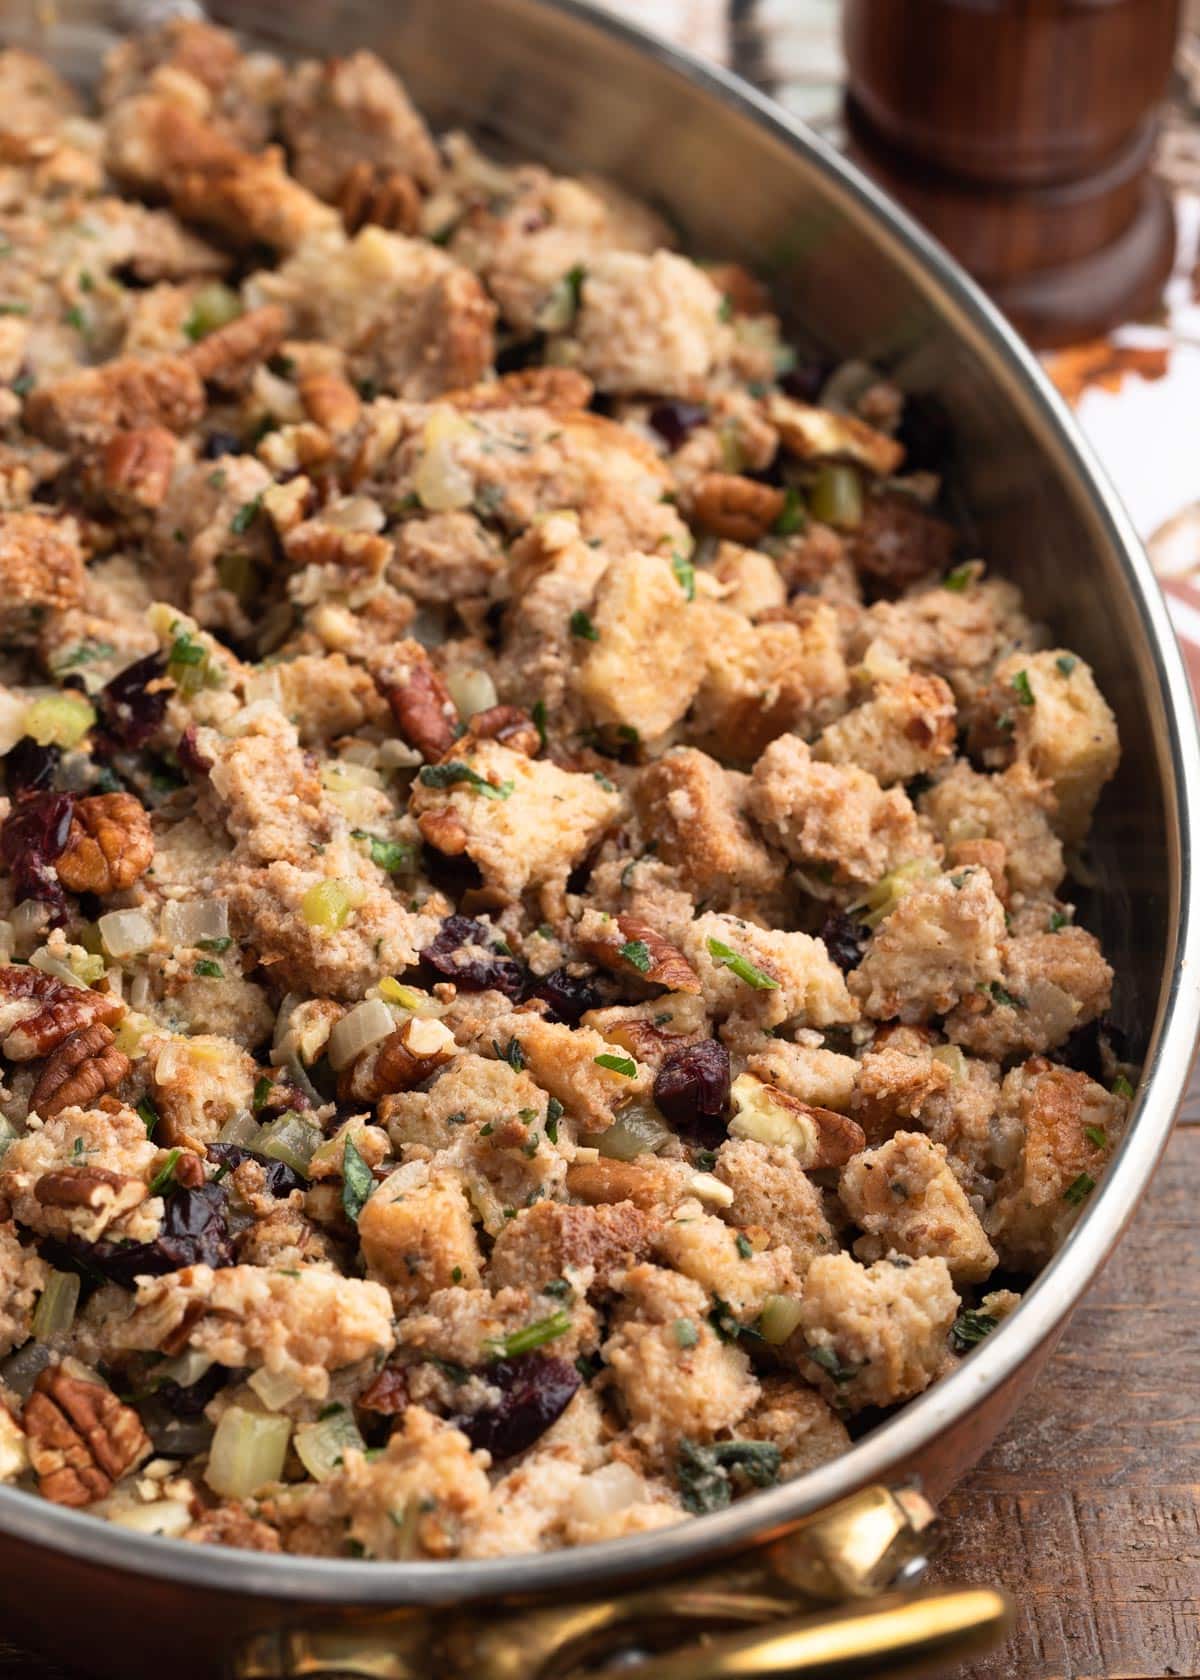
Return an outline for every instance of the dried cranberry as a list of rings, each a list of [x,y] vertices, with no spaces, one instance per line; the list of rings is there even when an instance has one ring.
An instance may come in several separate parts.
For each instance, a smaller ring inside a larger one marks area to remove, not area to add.
[[[69,793],[33,792],[20,799],[0,830],[0,857],[11,873],[15,900],[34,899],[50,905],[60,912],[65,906],[65,895],[52,864],[65,849],[74,808],[74,799]]]
[[[589,976],[576,976],[563,966],[541,977],[532,985],[530,995],[546,1002],[550,1006],[550,1019],[573,1026],[577,1025],[584,1013],[602,1006],[603,998]]]
[[[674,1052],[665,1059],[656,1076],[653,1091],[655,1104],[672,1125],[702,1147],[714,1147],[724,1139],[731,1080],[730,1060],[727,1048],[716,1039],[707,1039]]]
[[[103,1241],[89,1244],[72,1237],[66,1245],[79,1261],[120,1286],[132,1290],[139,1275],[163,1275],[191,1265],[204,1264],[217,1269],[234,1265],[236,1257],[227,1224],[227,1193],[221,1184],[209,1183],[195,1189],[178,1188],[166,1198],[162,1230],[154,1240],[138,1243]]]
[[[207,435],[202,446],[201,454],[204,459],[210,460],[217,459],[223,456],[241,454],[242,444],[238,436],[230,431],[222,429],[216,429]]]
[[[561,1415],[583,1380],[571,1361],[533,1352],[491,1365],[486,1374],[488,1381],[502,1388],[502,1397],[495,1407],[472,1414],[455,1417],[451,1422],[465,1433],[474,1447],[488,1450],[495,1462],[510,1458],[530,1447]]]
[[[820,929],[820,936],[832,961],[846,974],[859,966],[865,948],[871,937],[871,929],[863,924],[857,923],[846,913],[832,910],[826,917]]]
[[[260,1155],[253,1151],[230,1143],[214,1143],[207,1146],[207,1157],[230,1170],[248,1160],[255,1161],[266,1169],[265,1186],[268,1193],[282,1199],[294,1190],[307,1188],[305,1181],[295,1169],[283,1161]]]
[[[185,1387],[171,1380],[158,1383],[154,1390],[154,1396],[174,1417],[196,1417],[201,1415],[209,1402],[228,1381],[231,1374],[229,1370],[215,1363],[205,1374],[192,1384]]]
[[[182,734],[177,749],[177,757],[180,765],[184,770],[199,776],[207,776],[214,762],[199,750],[197,743],[197,729],[195,725],[189,725]]]
[[[787,395],[806,403],[815,403],[833,370],[834,363],[814,356],[797,358],[792,368],[783,374],[779,380],[780,387]]]
[[[661,403],[652,408],[648,416],[649,425],[660,435],[671,451],[678,450],[693,431],[708,419],[708,410],[705,405],[676,400]]]
[[[441,979],[453,981],[462,991],[498,990],[513,1000],[520,998],[524,989],[525,976],[522,967],[509,955],[497,949],[497,936],[486,924],[461,915],[452,915],[444,920],[437,936],[420,954],[421,964]]]
[[[132,749],[141,746],[154,733],[165,713],[170,690],[165,687],[149,688],[166,674],[166,660],[156,652],[135,662],[120,672],[99,691],[96,702],[105,730],[119,745]]]
[[[13,746],[4,761],[7,784],[10,795],[17,797],[49,789],[52,785],[61,760],[61,749],[55,745],[40,745],[33,737],[23,736]]]

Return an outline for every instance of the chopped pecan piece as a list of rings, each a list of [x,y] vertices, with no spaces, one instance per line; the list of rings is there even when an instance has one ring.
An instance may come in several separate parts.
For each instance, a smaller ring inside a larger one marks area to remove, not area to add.
[[[407,1377],[403,1368],[386,1364],[359,1397],[356,1403],[360,1409],[383,1416],[395,1416],[403,1414],[410,1402]]]
[[[150,1455],[153,1449],[136,1412],[90,1374],[78,1375],[72,1361],[42,1372],[26,1405],[23,1418],[32,1466],[37,1476],[40,1494],[56,1503],[76,1507],[87,1506],[104,1497],[116,1482]]]
[[[165,355],[141,358],[122,358],[55,379],[36,387],[26,399],[24,417],[27,428],[46,442],[65,449],[102,443],[116,431],[161,426],[176,434],[187,430],[201,419],[207,406],[202,379],[185,356]]]
[[[89,796],[77,802],[65,848],[56,865],[60,881],[73,892],[89,891],[101,896],[128,889],[145,873],[154,857],[154,844],[148,813],[134,796],[124,792]]]
[[[146,1199],[147,1187],[141,1180],[97,1166],[66,1167],[41,1175],[34,1185],[34,1197],[41,1206],[69,1209],[82,1208],[94,1214],[104,1214],[104,1225],[109,1225]]]
[[[422,202],[419,188],[412,176],[399,169],[375,165],[360,159],[347,173],[338,191],[337,204],[348,232],[354,233],[369,223],[407,235],[418,232]]]
[[[623,913],[607,922],[605,933],[582,941],[587,954],[616,972],[628,974],[635,973],[650,984],[661,985],[672,991],[696,994],[702,990],[699,978],[683,954],[642,917],[629,913]]]
[[[280,305],[267,305],[249,311],[206,335],[187,354],[191,366],[202,380],[226,390],[235,390],[243,385],[256,366],[276,353],[283,341],[288,319],[285,311]]]
[[[362,409],[362,401],[355,389],[341,376],[331,372],[316,372],[302,378],[299,385],[300,400],[309,419],[329,431],[342,432],[350,430],[359,419]]]
[[[441,759],[454,744],[458,735],[458,714],[445,682],[433,666],[422,644],[410,639],[400,642],[372,665],[372,674],[380,691],[388,702],[402,738],[431,762]]]
[[[735,314],[756,317],[771,313],[772,305],[770,294],[764,285],[741,264],[730,262],[712,265],[708,270],[710,280],[723,294]]]
[[[315,518],[306,521],[287,533],[284,546],[289,559],[297,566],[338,566],[364,582],[373,581],[381,577],[391,557],[392,549],[388,539],[376,533],[345,530]]]
[[[467,830],[456,812],[448,809],[423,811],[418,818],[418,827],[424,840],[447,858],[460,856],[466,851],[468,838]]]
[[[115,1046],[113,1033],[102,1021],[96,1020],[72,1034],[53,1052],[41,1072],[30,1096],[30,1108],[48,1119],[69,1106],[89,1107],[100,1096],[118,1085],[131,1068],[129,1058]]]
[[[693,491],[693,504],[697,521],[717,535],[750,547],[762,538],[784,511],[786,497],[782,490],[737,474],[707,473],[698,480]]]
[[[72,1034],[96,1020],[112,1026],[124,1012],[124,1003],[115,997],[88,988],[74,986],[30,966],[8,964],[0,967],[0,1031],[3,1054],[11,1061],[27,1061],[47,1056]]]
[[[844,1114],[803,1101],[749,1073],[741,1075],[731,1087],[735,1113],[728,1127],[731,1134],[773,1144],[785,1144],[794,1151],[798,1165],[805,1171],[823,1167],[841,1166],[865,1148],[866,1140],[862,1126]]]
[[[498,378],[448,392],[440,399],[461,409],[474,410],[530,406],[556,411],[586,409],[594,393],[593,382],[577,370],[565,367],[535,366],[507,373]]]
[[[415,1089],[455,1054],[456,1046],[453,1034],[438,1020],[415,1017],[401,1023],[381,1044],[368,1051],[340,1076],[338,1091],[343,1102],[375,1102],[384,1096]]]
[[[134,430],[119,431],[109,439],[100,456],[99,471],[95,479],[97,491],[118,508],[151,509],[161,506],[166,497],[175,458],[176,441],[172,433],[162,427],[150,426]]]
[[[470,716],[467,735],[460,741],[452,743],[453,749],[460,752],[468,749],[471,743],[485,739],[493,739],[529,757],[535,757],[541,746],[541,734],[529,714],[517,706],[497,705]]]

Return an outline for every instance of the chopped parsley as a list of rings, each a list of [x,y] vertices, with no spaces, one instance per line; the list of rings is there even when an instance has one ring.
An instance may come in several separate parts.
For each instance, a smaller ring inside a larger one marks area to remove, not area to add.
[[[676,550],[671,557],[672,571],[682,590],[686,600],[690,602],[695,599],[695,567],[691,560]]]
[[[84,335],[88,330],[86,318],[81,308],[74,304],[64,312],[63,322]]]
[[[949,1332],[951,1344],[955,1351],[965,1352],[983,1340],[1000,1322],[996,1316],[977,1310],[968,1309],[963,1311],[953,1323]]]
[[[971,564],[967,562],[953,568],[944,575],[942,582],[942,586],[949,591],[958,593],[965,592],[972,580],[973,570]]]
[[[1129,1079],[1122,1074],[1118,1074],[1112,1082],[1111,1090],[1113,1095],[1125,1100],[1131,1100],[1134,1094],[1134,1089]]]
[[[184,1150],[177,1147],[170,1151],[166,1160],[151,1180],[148,1187],[148,1195],[152,1197],[165,1193],[174,1181],[176,1166]]]
[[[635,1078],[637,1073],[637,1066],[635,1061],[630,1057],[612,1053],[604,1053],[593,1058],[595,1064],[610,1070],[626,1078]]]
[[[531,712],[531,717],[538,732],[541,751],[546,749],[547,742],[547,733],[546,729],[547,715],[547,708],[544,700],[540,699],[534,703]]]
[[[1019,1010],[1024,1007],[1023,1003],[1003,987],[1000,982],[995,981],[984,984],[982,989],[988,993],[997,1005],[1015,1010]]]
[[[857,1366],[843,1365],[832,1348],[827,1346],[809,1346],[806,1350],[807,1357],[826,1372],[835,1385],[840,1387],[854,1379],[863,1367]]]
[[[490,1339],[486,1344],[492,1352],[493,1359],[510,1359],[538,1348],[568,1332],[572,1324],[571,1316],[567,1311],[560,1309],[548,1317],[534,1322],[502,1338]]]
[[[258,1078],[253,1089],[251,1105],[252,1112],[256,1114],[260,1112],[270,1097],[273,1089],[273,1082],[269,1076],[263,1075]]]
[[[719,940],[709,937],[706,942],[709,954],[717,965],[725,967],[745,983],[757,990],[780,989],[780,982],[760,969],[747,958]]]
[[[1035,704],[1035,699],[1026,670],[1021,670],[1014,674],[1010,685],[1017,695],[1021,706],[1030,707]]]
[[[514,1072],[521,1072],[525,1067],[525,1059],[520,1042],[514,1037],[510,1037],[506,1045],[502,1048],[496,1039],[492,1041],[493,1048],[498,1058],[508,1063]]]
[[[1056,933],[1069,923],[1068,915],[1056,910],[1049,915],[1045,931],[1051,933]]]
[[[113,644],[104,642],[82,643],[55,664],[56,674],[112,656],[118,651]]]
[[[773,533],[782,536],[792,535],[804,529],[807,524],[807,516],[805,506],[799,491],[793,486],[787,486],[785,490],[785,499],[783,508],[771,528]]]
[[[1069,654],[1058,655],[1055,662],[1057,670],[1065,677],[1070,677],[1078,663],[1076,656]]]
[[[375,864],[390,874],[400,873],[412,862],[414,853],[412,846],[403,842],[386,839],[362,829],[352,829],[352,838],[367,843],[370,857]]]
[[[754,1252],[753,1246],[744,1233],[739,1231],[736,1236],[736,1246],[739,1256],[745,1260],[752,1259]]]
[[[1084,1128],[1084,1135],[1094,1148],[1104,1150],[1108,1148],[1109,1144],[1108,1136],[1104,1127],[1090,1125]]]
[[[558,1123],[564,1111],[562,1103],[552,1095],[547,1102],[546,1118],[544,1128],[546,1136],[553,1145],[558,1143]]]
[[[684,1436],[678,1445],[677,1478],[683,1504],[690,1513],[700,1515],[721,1509],[731,1504],[735,1479],[760,1488],[771,1486],[778,1480],[781,1461],[780,1448],[773,1442],[741,1440],[719,1441],[703,1446]]]
[[[260,494],[238,507],[231,520],[230,527],[233,533],[240,535],[247,532],[258,516],[262,507],[262,495]]]
[[[572,636],[591,641],[599,641],[599,634],[586,611],[582,609],[577,609],[570,614],[569,627]]]
[[[143,1122],[148,1138],[152,1137],[160,1117],[155,1105],[149,1098],[143,1098],[136,1104],[136,1111]]]
[[[231,936],[222,936],[217,938],[201,939],[196,942],[197,948],[207,951],[220,954],[229,949],[233,942]]]
[[[1088,1173],[1083,1172],[1063,1191],[1063,1200],[1074,1206],[1081,1205],[1095,1187],[1096,1182]]]
[[[435,788],[446,788],[461,782],[467,784],[480,796],[496,800],[508,800],[515,785],[511,780],[495,785],[462,761],[453,760],[447,763],[424,766],[419,773],[418,780],[424,786]]]
[[[645,941],[638,939],[627,940],[620,948],[618,955],[631,966],[643,974],[648,973],[652,965],[652,957],[648,946]]]
[[[192,972],[194,976],[209,979],[220,979],[224,978],[222,966],[211,958],[198,959],[194,964]]]
[[[11,300],[7,301],[0,301],[0,315],[17,316],[26,316],[30,314],[30,305],[26,302]]]
[[[362,1210],[374,1190],[375,1181],[371,1170],[350,1135],[344,1139],[342,1173],[342,1203],[347,1216],[356,1226]]]

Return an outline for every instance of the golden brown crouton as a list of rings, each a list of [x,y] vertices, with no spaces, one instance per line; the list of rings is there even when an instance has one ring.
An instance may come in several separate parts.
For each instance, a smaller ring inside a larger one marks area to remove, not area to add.
[[[0,1224],[0,1357],[4,1357],[27,1340],[31,1332],[31,1322],[34,1305],[49,1276],[49,1269],[33,1248],[26,1248],[20,1243],[15,1225],[9,1220]]]
[[[199,422],[207,403],[201,376],[186,356],[162,355],[156,357],[119,359],[53,379],[33,389],[25,404],[25,423],[35,435],[60,448],[75,450],[102,444],[116,432],[161,427],[178,434]]]
[[[920,1119],[926,1104],[933,1096],[950,1088],[954,1077],[950,1060],[934,1058],[935,1036],[930,1030],[912,1026],[890,1026],[879,1032],[861,1057],[851,1110],[863,1126],[872,1145],[885,1141],[902,1122]]]
[[[616,1202],[590,1207],[543,1201],[517,1213],[496,1239],[488,1267],[488,1281],[493,1290],[512,1285],[538,1292],[546,1284],[567,1274],[588,1274],[587,1288],[608,1291],[615,1277],[646,1256],[654,1223],[645,1211],[631,1202]]]
[[[648,1070],[607,1042],[592,1028],[582,1026],[574,1028],[544,1020],[539,1014],[523,1011],[500,1017],[494,1024],[494,1039],[502,1047],[511,1037],[518,1045],[525,1064],[536,1083],[560,1101],[585,1132],[605,1131],[613,1122],[615,1110],[624,1103],[648,1094],[650,1083]]]
[[[786,1481],[841,1455],[852,1444],[845,1424],[824,1398],[813,1390],[790,1377],[767,1377],[762,1380],[760,1398],[750,1412],[738,1422],[739,1439],[767,1441],[777,1446],[781,1452],[780,1478]]]
[[[839,1182],[839,1196],[849,1215],[865,1234],[853,1245],[856,1256],[868,1263],[894,1252],[914,1258],[937,1255],[944,1259],[956,1284],[983,1281],[997,1265],[997,1256],[946,1159],[946,1150],[920,1133],[900,1131],[879,1148],[861,1153],[843,1168]]]
[[[155,1139],[165,1145],[180,1145],[203,1153],[207,1144],[215,1141],[224,1126],[237,1115],[249,1113],[259,1070],[252,1057],[237,1044],[219,1037],[197,1035],[184,1039],[169,1039],[155,1051],[152,1043],[152,1101],[161,1118]]]
[[[74,1236],[91,1243],[103,1236],[115,1240],[149,1241],[158,1234],[163,1202],[148,1196],[148,1186],[165,1155],[147,1136],[144,1121],[134,1110],[117,1104],[113,1110],[66,1107],[40,1124],[32,1120],[26,1133],[15,1140],[0,1161],[0,1194],[10,1203],[16,1223],[40,1235],[64,1239]]]
[[[1083,1074],[1036,1057],[1008,1074],[1001,1089],[1001,1115],[1015,1117],[1021,1132],[1019,1156],[1000,1181],[997,1196],[985,1223],[1006,1267],[1034,1271],[1051,1258],[1074,1225],[1121,1137],[1128,1105]]]
[[[1072,924],[1011,938],[1002,947],[1002,971],[999,981],[965,996],[945,1024],[948,1037],[976,1054],[1001,1059],[1017,1054],[1039,1053],[1059,1047],[1076,1027],[1084,1025],[1106,1011],[1111,998],[1113,973],[1092,933]]]
[[[814,1258],[806,1276],[799,1329],[787,1345],[788,1352],[797,1354],[805,1374],[831,1402],[852,1413],[868,1406],[889,1405],[923,1391],[948,1365],[946,1337],[960,1306],[946,1262],[940,1257],[893,1261],[884,1259],[865,1268],[846,1253]]]
[[[766,1031],[787,1021],[820,1027],[857,1020],[857,1010],[841,972],[831,961],[822,942],[806,934],[768,929],[722,914],[707,912],[689,926],[682,947],[700,977],[706,1004],[717,1018],[729,1020],[738,1030]]]
[[[853,765],[871,774],[884,787],[930,772],[954,751],[956,713],[953,693],[943,679],[927,673],[916,672],[879,682],[870,698],[825,728],[814,748],[815,757],[837,764]]]
[[[1058,803],[1051,820],[1065,844],[1077,846],[1085,837],[1103,785],[1115,775],[1120,755],[1115,719],[1087,664],[1076,655],[1055,649],[1028,655],[1013,654],[997,666],[993,681],[994,691],[1007,697],[1006,713],[1012,720],[1014,744],[1018,762],[1026,763],[1037,777],[1051,784]]]
[[[701,1213],[696,1202],[684,1202],[672,1219],[662,1226],[652,1242],[656,1260],[702,1285],[710,1297],[720,1298],[734,1318],[748,1325],[760,1315],[768,1296],[790,1290],[796,1281],[790,1251],[786,1246],[756,1249],[743,1232],[737,1232],[715,1215]]]
[[[626,251],[601,252],[587,264],[581,288],[578,312],[560,349],[563,360],[582,369],[601,391],[632,394],[650,392],[682,397],[699,395],[715,365],[730,353],[733,335],[722,319],[722,296],[701,269],[685,258],[660,250],[649,257]]]
[[[659,737],[684,716],[701,682],[704,670],[704,619],[683,593],[668,556],[632,553],[614,559],[600,579],[588,619],[588,636],[574,639],[583,652],[575,675],[576,688],[592,722],[632,732],[643,742]]]
[[[458,1176],[416,1159],[392,1172],[368,1199],[359,1216],[358,1231],[368,1275],[387,1287],[398,1314],[428,1300],[433,1293],[454,1283],[470,1289],[479,1285],[481,1262],[470,1205]]]
[[[56,518],[33,512],[0,513],[0,629],[11,641],[25,643],[36,640],[40,625],[48,613],[59,612],[77,605],[83,596],[85,576],[79,529],[72,517]]]
[[[642,769],[633,790],[643,833],[662,860],[675,866],[695,898],[717,908],[732,908],[741,895],[765,898],[783,887],[783,861],[769,851],[744,818],[747,777],[725,769],[712,758],[694,748],[676,748]]]
[[[1004,868],[1014,890],[1037,896],[1055,891],[1064,874],[1062,845],[1052,826],[1056,799],[1050,784],[1036,777],[1026,763],[1016,763],[999,774],[987,775],[975,771],[966,760],[960,760],[920,798],[919,808],[945,847],[989,838],[1004,845]]]
[[[768,836],[802,867],[830,875],[835,882],[875,883],[900,865],[935,855],[935,843],[921,825],[906,793],[900,787],[884,791],[872,774],[849,763],[824,764],[814,759],[803,739],[786,734],[773,741],[755,765],[748,800],[751,811]]]
[[[964,995],[985,996],[987,987],[1000,982],[1005,929],[1004,912],[985,870],[976,868],[917,882],[878,927],[858,967],[850,977],[851,992],[861,1001],[865,1014],[879,1020],[899,1019],[912,1024],[949,1011]]]
[[[281,130],[288,145],[292,171],[302,184],[326,202],[337,202],[348,177],[357,165],[366,164],[377,177],[397,170],[429,189],[440,173],[437,151],[429,131],[394,74],[373,52],[361,50],[325,62],[307,61],[295,67],[288,78],[280,119]]]

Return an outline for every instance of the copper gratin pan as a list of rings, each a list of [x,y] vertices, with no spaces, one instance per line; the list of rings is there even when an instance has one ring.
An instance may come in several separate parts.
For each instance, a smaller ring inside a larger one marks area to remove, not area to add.
[[[908,393],[936,392],[955,429],[954,490],[982,554],[1023,589],[1034,614],[1062,627],[1091,665],[1120,722],[1124,761],[1099,810],[1093,862],[1101,884],[1086,910],[1118,972],[1115,1011],[1145,1061],[1133,1124],[1073,1235],[1012,1315],[951,1375],[860,1440],[844,1457],[717,1514],[633,1538],[551,1555],[447,1564],[331,1561],[204,1548],[111,1527],[11,1489],[0,1489],[0,1564],[6,1634],[91,1670],[131,1678],[351,1674],[387,1680],[556,1680],[616,1648],[631,1680],[715,1680],[719,1676],[895,1674],[945,1664],[1000,1634],[1009,1611],[993,1589],[912,1595],[930,1537],[931,1507],[1003,1429],[1132,1214],[1167,1138],[1187,1077],[1200,1016],[1200,929],[1193,907],[1192,849],[1200,794],[1200,749],[1186,674],[1151,570],[1128,520],[1033,359],[988,302],[932,242],[830,149],[740,82],[566,0],[216,0],[212,15],[278,52],[324,56],[367,45],[395,64],[435,126],[463,125],[494,149],[608,175],[667,209],[693,251],[738,258],[768,276],[790,326],[836,356],[861,355],[885,367]],[[162,15],[166,6],[101,0],[0,0],[3,42],[39,50],[83,84],[116,34]]]

